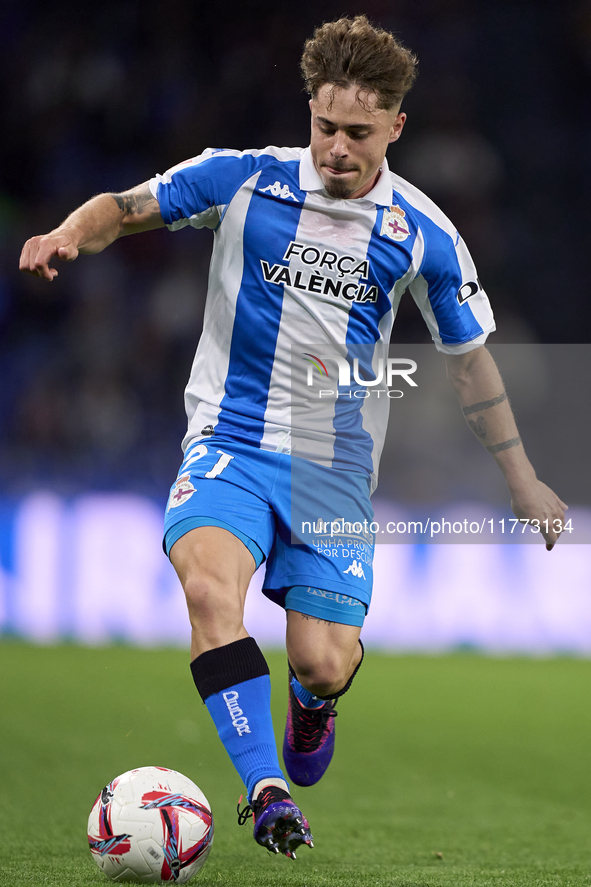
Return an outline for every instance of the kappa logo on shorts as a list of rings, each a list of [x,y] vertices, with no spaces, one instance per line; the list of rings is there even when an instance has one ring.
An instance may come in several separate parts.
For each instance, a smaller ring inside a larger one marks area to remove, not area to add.
[[[283,199],[292,198],[295,202],[299,202],[293,193],[289,189],[287,184],[282,185],[278,180],[274,184],[258,189],[262,192],[270,192],[274,196]]]
[[[362,563],[357,561],[358,560],[353,560],[352,564],[345,570],[342,572],[346,574],[351,572],[355,577],[364,579],[366,578],[363,570]]]
[[[196,489],[191,482],[189,474],[185,474],[177,479],[172,489],[169,500],[168,510],[179,506],[189,499],[196,491]]]

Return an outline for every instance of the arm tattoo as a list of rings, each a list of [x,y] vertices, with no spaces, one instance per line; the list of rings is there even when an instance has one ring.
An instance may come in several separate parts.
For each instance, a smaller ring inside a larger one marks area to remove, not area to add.
[[[487,433],[486,421],[484,417],[480,416],[476,421],[472,420],[468,420],[468,424],[469,426],[476,436],[480,438],[481,440],[485,438]]]
[[[506,400],[508,395],[504,392],[500,395],[487,401],[477,403],[463,408],[463,412],[464,416],[467,416],[475,412],[476,412],[488,409]]]
[[[485,448],[493,455],[497,453],[513,447],[517,446],[521,444],[521,440],[519,436],[514,438],[498,444],[491,446]]]
[[[111,193],[111,195],[123,213],[129,215],[141,214],[151,202],[158,204],[148,186],[142,190],[134,189],[118,194]]]

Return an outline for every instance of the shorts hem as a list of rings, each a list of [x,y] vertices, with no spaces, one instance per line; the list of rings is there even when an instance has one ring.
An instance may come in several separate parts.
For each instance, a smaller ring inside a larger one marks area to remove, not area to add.
[[[184,517],[166,529],[163,541],[163,550],[170,559],[170,552],[175,542],[191,530],[196,528],[208,526],[219,527],[228,531],[242,542],[252,555],[257,569],[265,559],[265,554],[256,542],[240,530],[227,522],[220,519],[206,516]]]
[[[371,602],[371,594],[360,588],[353,587],[350,583],[332,580],[324,576],[317,576],[313,577],[297,574],[297,575],[285,577],[283,587],[279,589],[263,585],[262,592],[268,599],[283,607],[285,596],[290,588],[297,585],[304,585],[316,587],[328,591],[344,594],[356,599],[365,606],[367,613]]]
[[[360,628],[364,625],[367,607],[356,598],[309,586],[294,586],[289,589],[285,598],[285,609],[295,611],[314,618],[345,625],[352,625]]]

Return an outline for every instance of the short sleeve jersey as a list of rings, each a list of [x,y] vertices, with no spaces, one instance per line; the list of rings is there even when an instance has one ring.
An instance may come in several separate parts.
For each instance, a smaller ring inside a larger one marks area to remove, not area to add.
[[[337,199],[328,197],[308,149],[270,147],[260,150],[239,151],[211,149],[153,178],[149,184],[167,226],[173,231],[188,225],[213,229],[214,239],[203,330],[184,397],[189,425],[183,448],[210,435],[240,440],[262,448],[305,455],[323,464],[366,471],[375,481],[387,423],[387,397],[377,418],[366,398],[343,397],[336,379],[336,363],[321,359],[335,349],[352,364],[354,354],[362,355],[358,364],[368,379],[385,351],[402,293],[408,289],[417,303],[437,348],[444,353],[461,353],[482,344],[495,326],[491,309],[466,246],[449,220],[422,192],[389,171],[385,159],[375,187],[361,199]],[[325,388],[333,386],[334,398],[325,398],[320,412],[305,401],[311,373],[326,373]],[[297,388],[293,370],[302,377]]]

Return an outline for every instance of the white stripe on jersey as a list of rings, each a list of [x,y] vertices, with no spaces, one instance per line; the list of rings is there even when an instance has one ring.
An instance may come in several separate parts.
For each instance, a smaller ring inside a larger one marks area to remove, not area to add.
[[[479,291],[470,297],[470,307],[475,318],[483,330],[483,334],[470,343],[458,346],[440,346],[439,350],[445,353],[463,353],[484,343],[488,335],[496,329],[489,300],[485,290],[480,286]],[[456,253],[461,270],[463,279],[467,280],[474,265],[464,240],[460,237],[459,241],[456,247]]]
[[[240,290],[243,275],[244,255],[242,243],[246,215],[250,205],[251,192],[248,187],[240,190],[227,209],[227,226],[222,225],[216,235],[220,240],[213,252],[209,276],[207,300],[203,327],[210,333],[201,337],[185,392],[185,408],[190,419],[187,432],[183,441],[183,451],[195,437],[201,437],[203,428],[209,425],[215,425],[225,393],[225,386],[230,360],[230,348],[233,332],[237,298]],[[248,183],[254,188],[261,172],[256,172]]]

